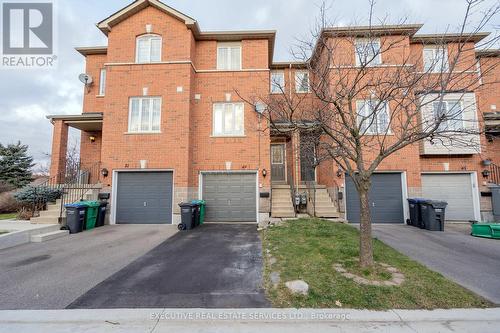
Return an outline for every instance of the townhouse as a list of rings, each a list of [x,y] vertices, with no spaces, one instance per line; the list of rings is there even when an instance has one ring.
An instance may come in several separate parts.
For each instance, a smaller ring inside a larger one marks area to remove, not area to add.
[[[309,142],[306,133],[281,131],[279,127],[287,124],[271,126],[261,114],[264,106],[257,100],[280,93],[299,94],[314,100],[309,87],[310,74],[304,62],[273,62],[276,31],[202,31],[196,20],[156,0],[138,0],[98,23],[98,27],[108,38],[108,46],[76,48],[86,59],[87,82],[85,88],[82,115],[56,115],[48,117],[54,126],[52,148],[51,179],[58,183],[65,183],[67,142],[69,126],[81,130],[81,167],[87,183],[99,185],[100,191],[111,193],[111,224],[180,223],[178,203],[199,198],[207,201],[207,221],[246,222],[266,221],[271,217],[293,217],[299,209],[316,216],[332,218],[344,216],[356,223],[359,207],[357,194],[351,181],[336,164],[328,160],[317,167],[311,162]],[[497,133],[491,125],[487,136],[480,136],[481,151],[440,148],[423,143],[410,146],[385,160],[375,176],[372,194],[374,223],[403,223],[408,217],[406,197],[425,196],[450,201],[449,220],[477,220],[491,216],[491,200],[488,187],[495,181],[488,173],[492,163],[500,163]],[[465,95],[467,115],[482,121],[483,111],[494,122],[499,91],[485,86]],[[401,28],[412,32],[402,41],[409,52],[426,53],[436,36],[418,35],[419,25]],[[327,38],[358,39],[364,31],[332,29]],[[476,53],[469,58],[486,62],[498,61],[498,52]],[[355,43],[346,43],[345,53],[352,62],[356,61]],[[447,42],[451,54],[458,37],[450,35]],[[484,80],[497,81],[499,71],[488,73]],[[382,55],[380,65],[389,64],[395,57]],[[389,38],[400,33],[396,30],[379,38]],[[486,36],[477,34],[471,44]],[[453,101],[457,98],[451,94],[447,99]],[[296,193],[304,195],[296,200]]]

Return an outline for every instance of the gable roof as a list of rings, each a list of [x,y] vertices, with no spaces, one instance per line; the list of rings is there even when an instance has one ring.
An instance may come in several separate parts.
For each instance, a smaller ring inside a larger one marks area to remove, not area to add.
[[[112,27],[123,21],[129,17],[144,9],[149,6],[152,6],[160,10],[185,23],[189,28],[195,30],[193,31],[199,32],[199,28],[197,22],[192,18],[180,12],[173,8],[166,5],[160,1],[156,0],[137,0],[115,13],[111,15],[107,18],[97,24],[97,26],[106,36],[111,31]]]

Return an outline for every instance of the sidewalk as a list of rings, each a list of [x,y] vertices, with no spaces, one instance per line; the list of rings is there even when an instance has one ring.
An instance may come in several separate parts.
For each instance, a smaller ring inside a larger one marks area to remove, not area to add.
[[[189,332],[255,332],[259,330],[266,332],[348,332],[439,332],[497,332],[500,324],[500,307],[495,309],[439,310],[429,311],[393,310],[385,312],[339,309],[332,310],[258,309],[232,310],[174,309],[128,309],[106,310],[65,310],[43,311],[0,311],[0,333],[48,332],[52,333],[67,332],[77,333],[82,332]]]

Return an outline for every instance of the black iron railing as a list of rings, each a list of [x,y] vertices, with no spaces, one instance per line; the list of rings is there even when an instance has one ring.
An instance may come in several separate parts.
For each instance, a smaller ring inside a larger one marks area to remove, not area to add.
[[[60,199],[59,218],[62,218],[66,204],[72,203],[83,200],[86,194],[90,191],[97,188],[99,182],[100,170],[100,162],[86,168],[77,167],[70,168],[50,177],[44,182],[34,188],[35,193],[32,208],[32,216],[36,217],[40,216],[40,211],[46,210],[49,203],[47,199],[49,197],[49,201],[55,201]]]
[[[499,166],[495,164],[491,163],[489,167],[489,174],[488,179],[489,177],[489,182],[493,184],[500,185],[500,166]]]

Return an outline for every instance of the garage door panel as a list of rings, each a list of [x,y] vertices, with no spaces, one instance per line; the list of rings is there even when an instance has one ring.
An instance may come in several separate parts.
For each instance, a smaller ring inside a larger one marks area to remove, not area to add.
[[[422,196],[429,199],[449,202],[446,211],[446,220],[452,220],[465,221],[474,220],[474,200],[471,174],[422,174]]]
[[[206,213],[206,220],[216,222],[256,222],[256,174],[242,174],[230,173],[212,174],[208,173],[203,175],[202,188],[203,199],[207,202]]]
[[[369,194],[369,198],[371,205],[371,217],[373,223],[404,223],[404,213],[402,195],[401,173],[381,173],[372,175],[372,185]],[[348,220],[352,223],[360,223],[360,209],[359,196],[351,177],[346,177],[346,198],[347,214]]]
[[[121,224],[172,224],[173,176],[172,172],[119,172],[117,178],[116,223]]]

